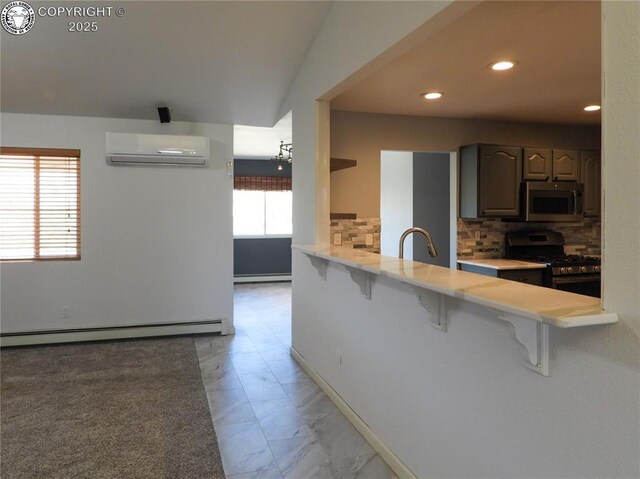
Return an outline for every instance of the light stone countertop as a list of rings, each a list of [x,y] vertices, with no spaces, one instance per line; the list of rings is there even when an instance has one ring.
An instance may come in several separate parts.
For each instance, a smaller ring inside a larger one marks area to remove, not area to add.
[[[602,310],[600,299],[552,289],[422,263],[385,256],[340,246],[318,245],[293,245],[293,249],[306,255],[368,272],[374,275],[381,275],[414,286],[484,306],[499,311],[516,315],[561,328],[565,328],[613,323],[618,321],[617,313]]]
[[[458,259],[456,263],[501,270],[532,269],[545,269],[546,265],[542,263],[538,263],[511,259],[471,259]]]

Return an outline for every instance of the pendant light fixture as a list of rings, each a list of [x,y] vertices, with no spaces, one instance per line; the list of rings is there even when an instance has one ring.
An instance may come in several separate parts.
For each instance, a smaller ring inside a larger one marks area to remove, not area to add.
[[[292,143],[284,143],[284,141],[281,141],[278,154],[272,158],[272,160],[281,161],[285,161],[288,163],[292,163]],[[282,164],[279,164],[277,169],[280,171],[284,170]]]

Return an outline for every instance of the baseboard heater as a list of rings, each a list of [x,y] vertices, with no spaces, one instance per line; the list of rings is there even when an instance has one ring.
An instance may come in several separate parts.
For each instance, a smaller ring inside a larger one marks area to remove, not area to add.
[[[0,347],[73,342],[86,341],[94,341],[118,339],[193,334],[211,333],[232,334],[234,329],[230,326],[227,318],[207,320],[188,322],[147,324],[122,326],[52,330],[45,330],[24,332],[6,333],[0,334]]]

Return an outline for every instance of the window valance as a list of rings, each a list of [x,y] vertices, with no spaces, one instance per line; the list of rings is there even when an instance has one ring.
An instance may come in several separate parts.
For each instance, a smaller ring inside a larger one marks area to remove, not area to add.
[[[234,176],[234,189],[239,190],[268,191],[290,191],[292,187],[291,177],[276,177],[254,176]]]

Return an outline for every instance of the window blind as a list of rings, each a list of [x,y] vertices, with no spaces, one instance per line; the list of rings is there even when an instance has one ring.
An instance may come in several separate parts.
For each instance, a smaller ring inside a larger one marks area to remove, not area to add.
[[[4,261],[25,260],[80,259],[80,150],[70,149],[45,149],[0,147],[0,260]]]
[[[276,177],[254,176],[234,176],[234,190],[241,190],[264,191],[290,191],[292,188],[292,181],[291,177]]]

